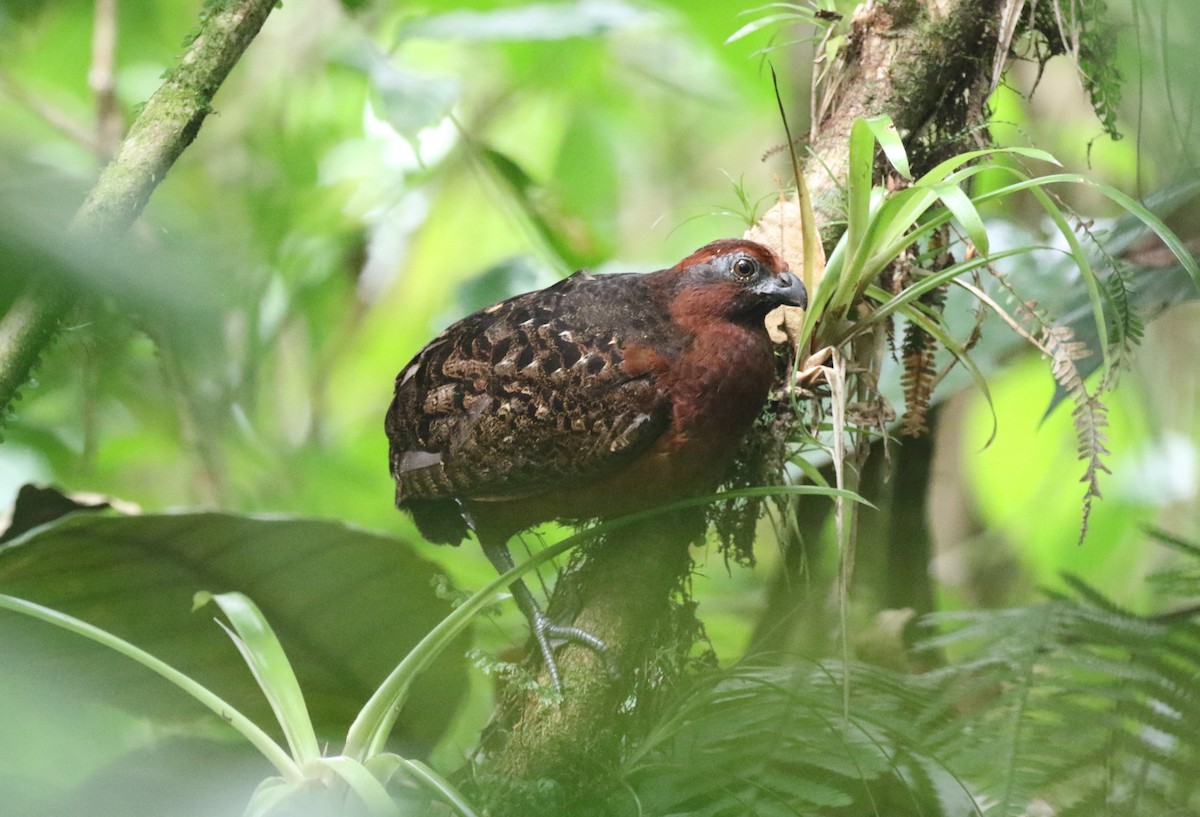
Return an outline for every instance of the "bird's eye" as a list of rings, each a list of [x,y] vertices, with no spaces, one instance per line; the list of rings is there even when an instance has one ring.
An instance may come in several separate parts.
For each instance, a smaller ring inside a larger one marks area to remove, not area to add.
[[[757,268],[755,263],[749,259],[744,257],[738,259],[733,266],[733,270],[736,275],[741,278],[747,279],[753,276]]]

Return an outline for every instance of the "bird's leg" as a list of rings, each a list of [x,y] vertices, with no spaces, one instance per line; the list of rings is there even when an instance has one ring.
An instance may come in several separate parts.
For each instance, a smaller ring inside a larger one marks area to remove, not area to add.
[[[510,586],[515,601],[528,621],[555,689],[562,693],[561,682],[550,639],[554,638],[583,645],[603,654],[607,649],[605,642],[579,627],[556,624],[540,609],[523,580],[518,578]],[[493,541],[481,541],[484,552],[500,573],[505,573],[515,566],[506,544]]]

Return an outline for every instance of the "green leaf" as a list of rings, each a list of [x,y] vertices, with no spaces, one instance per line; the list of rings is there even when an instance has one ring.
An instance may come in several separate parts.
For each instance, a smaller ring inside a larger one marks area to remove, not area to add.
[[[421,130],[435,125],[449,115],[461,94],[460,82],[455,79],[411,70],[383,51],[369,37],[359,36],[346,46],[340,55],[346,64],[363,72],[368,80],[375,114],[392,126],[398,134],[409,140],[415,140]]]
[[[407,759],[391,753],[384,753],[370,758],[364,765],[376,778],[385,781],[396,771],[402,771],[426,789],[451,805],[462,817],[479,817],[475,811],[455,787],[425,764],[415,760]]]
[[[992,148],[969,151],[955,155],[937,165],[922,176],[916,183],[920,185],[932,185],[945,180],[948,175],[962,166],[978,159],[1006,155],[1016,155],[1048,162],[1056,166],[1061,166],[1057,159],[1047,152],[1035,148],[1017,147]]]
[[[243,594],[234,592],[214,595],[203,590],[195,596],[195,608],[214,601],[230,620],[235,632],[227,631],[244,658],[263,692],[266,696],[286,737],[292,755],[302,767],[321,755],[301,689],[285,653],[270,625],[255,604]]]
[[[301,777],[300,769],[275,741],[244,715],[227,702],[193,679],[153,655],[106,631],[66,614],[20,598],[0,594],[0,608],[49,623],[102,645],[133,662],[149,669],[168,681],[215,713],[250,741],[275,767],[286,779],[294,781]]]
[[[399,808],[388,794],[386,788],[358,761],[343,755],[320,759],[319,764],[331,770],[346,783],[349,787],[367,807],[369,813],[374,817],[399,817]]]
[[[928,225],[913,230],[914,225],[936,202],[939,194],[933,189],[920,184],[890,195],[872,216],[868,236],[856,261],[856,270],[853,277],[857,282],[856,292],[861,293],[866,285],[874,282],[880,272],[898,256],[908,246],[914,242]]]
[[[893,313],[904,306],[916,302],[920,296],[972,271],[998,260],[1025,254],[1029,251],[1030,247],[1019,247],[1013,249],[1002,251],[988,257],[979,256],[968,261],[960,262],[921,279],[897,294],[890,296],[871,312],[871,321],[875,322]],[[862,325],[850,326],[850,332],[838,337],[837,342],[840,343],[865,329],[865,321]],[[891,293],[875,288],[867,290],[872,298],[887,296]]]
[[[725,41],[727,45],[741,39],[762,29],[777,23],[788,23],[796,21],[811,22],[816,19],[811,13],[805,14],[801,8],[794,11],[772,14],[763,16],[744,25],[728,37]],[[761,11],[761,9],[751,11]]]
[[[450,605],[436,594],[430,582],[440,572],[402,540],[331,522],[281,517],[257,518],[211,513],[150,516],[74,515],[32,531],[0,549],[0,590],[85,619],[150,652],[208,687],[262,726],[275,718],[244,662],[209,616],[189,612],[196,591],[239,591],[253,598],[286,647],[318,737],[340,740],[355,714],[392,667],[440,620]],[[161,687],[130,663],[56,642],[52,645],[56,671],[87,680],[92,695],[138,713],[163,718],[194,717],[194,708],[179,696],[161,694]],[[417,750],[428,749],[446,727],[467,685],[463,643],[429,668],[411,691],[416,705],[402,718],[396,735]],[[4,644],[30,638],[28,623],[2,621]]]
[[[846,185],[847,195],[846,255],[851,259],[857,255],[869,222],[875,142],[872,127],[865,119],[856,119],[852,126],[848,151],[848,165]]]
[[[894,168],[906,179],[911,179],[911,173],[905,148],[897,130],[890,117],[886,116],[877,116],[864,120],[867,126],[883,150],[885,155]]]
[[[987,232],[979,213],[970,199],[961,188],[954,184],[939,184],[934,189],[940,200],[953,215],[966,232],[969,238],[980,254],[986,256],[989,252],[989,244]]]
[[[1099,348],[1104,358],[1106,368],[1111,365],[1111,351],[1108,333],[1105,305],[1110,296],[1101,286],[1088,255],[1056,202],[1045,191],[1042,186],[1033,186],[1030,190],[1057,227],[1069,246],[1073,257],[1080,270],[1082,280],[1087,290],[1092,306]]]
[[[584,539],[589,534],[578,534],[540,552],[492,581],[461,604],[420,640],[378,687],[351,724],[345,744],[345,755],[361,762],[382,752],[400,713],[405,707],[412,684],[447,648],[469,624],[472,618],[490,604],[510,583],[538,565],[564,552]]]
[[[1200,269],[1193,255],[1178,238],[1158,217],[1142,204],[1116,188],[1105,183],[1088,180],[1090,184],[1096,187],[1109,198],[1122,207],[1156,233],[1176,257],[1191,277],[1196,286],[1200,290]]]
[[[268,817],[272,811],[297,791],[300,787],[279,778],[269,778],[256,788],[244,812],[243,817]]]

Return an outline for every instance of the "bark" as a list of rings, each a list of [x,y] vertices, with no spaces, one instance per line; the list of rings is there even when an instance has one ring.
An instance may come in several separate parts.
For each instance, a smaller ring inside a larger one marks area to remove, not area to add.
[[[152,194],[181,153],[194,140],[211,107],[212,98],[277,3],[273,0],[229,0],[204,10],[199,30],[176,68],[143,107],[112,161],[107,165],[71,223],[70,232],[74,235],[101,240],[125,232],[139,216]],[[4,417],[17,390],[27,382],[32,369],[45,346],[57,335],[62,320],[74,307],[74,297],[51,284],[33,282],[0,320],[0,418]]]
[[[605,638],[614,646],[621,675],[613,676],[594,655],[574,647],[562,650],[559,661],[566,691],[561,704],[546,703],[534,693],[508,695],[501,700],[485,746],[484,774],[504,779],[509,786],[527,784],[532,792],[538,780],[555,779],[555,796],[538,802],[509,796],[496,799],[493,815],[553,813],[567,804],[596,801],[612,779],[602,773],[617,766],[619,755],[616,711],[635,686],[628,669],[656,645],[646,617],[666,609],[687,570],[686,551],[692,528],[675,529],[660,527],[647,536],[631,531],[627,541],[595,548],[591,558],[565,574],[555,592],[552,608],[564,593],[581,594],[577,623]],[[847,163],[847,137],[855,118],[889,114],[906,142],[915,173],[973,142],[972,125],[983,121],[983,105],[992,87],[1002,16],[1015,8],[1011,0],[888,0],[866,5],[853,20],[851,38],[827,84],[805,174],[820,225],[841,218],[840,184],[844,181]],[[839,229],[832,227],[821,234],[828,247]]]
[[[1010,0],[888,0],[864,6],[854,17],[850,37],[831,79],[824,84],[810,146],[812,159],[806,164],[805,174],[818,225],[827,225],[844,217],[840,187],[846,177],[849,133],[855,119],[883,114],[890,116],[906,146],[914,173],[919,174],[940,160],[976,143],[976,126],[983,123],[984,106],[998,78],[994,71],[1003,19],[1013,6],[1024,5]],[[832,226],[821,233],[828,249],[841,231]]]

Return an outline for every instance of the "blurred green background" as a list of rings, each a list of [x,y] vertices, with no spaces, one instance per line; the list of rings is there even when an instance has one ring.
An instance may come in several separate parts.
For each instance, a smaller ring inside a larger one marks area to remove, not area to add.
[[[476,548],[437,548],[421,542],[410,520],[393,509],[382,424],[396,372],[446,323],[502,297],[548,284],[580,266],[606,272],[666,267],[710,239],[738,234],[778,197],[788,172],[767,61],[779,72],[794,131],[807,127],[813,43],[808,32],[775,25],[727,44],[728,37],[762,12],[726,2],[587,0],[536,3],[289,0],[274,12],[217,97],[197,140],[176,164],[125,244],[82,257],[59,249],[59,236],[111,147],[97,118],[91,1],[1,2],[0,15],[0,233],[7,256],[44,260],[0,275],[0,310],[49,265],[86,296],[4,423],[0,462],[0,509],[11,507],[20,486],[30,482],[118,498],[149,512],[203,509],[318,517],[396,536],[458,588],[478,588],[492,571]],[[991,379],[999,434],[987,449],[991,414],[977,393],[943,390],[924,484],[898,484],[886,516],[927,511],[931,550],[924,565],[942,609],[1006,606],[1031,601],[1069,570],[1135,611],[1155,612],[1163,605],[1143,578],[1167,558],[1143,533],[1150,524],[1194,540],[1199,534],[1200,308],[1184,302],[1155,319],[1111,402],[1110,468],[1084,544],[1076,544],[1083,491],[1067,403],[1045,416],[1055,389],[1046,364],[1003,338],[980,353]],[[1118,24],[1110,60],[1125,78],[1117,142],[1107,138],[1069,61],[1018,62],[994,100],[995,140],[1045,148],[1068,166],[1142,197],[1197,180],[1200,56],[1194,47],[1198,19],[1188,2],[1112,0],[1108,12]],[[114,758],[134,757],[166,736],[185,741],[213,730],[203,722],[167,726],[89,692],[86,662],[47,675],[6,669],[1,705],[0,775],[31,814],[54,807]],[[764,524],[756,569],[728,568],[716,550],[698,549],[694,593],[718,659],[734,662],[771,621],[768,595],[785,562]],[[201,9],[197,0],[118,0],[114,115],[126,125],[175,60]],[[445,701],[447,725],[422,748],[448,769],[463,762],[490,710],[492,681],[472,668],[467,692]],[[867,532],[860,546],[864,590],[853,597],[868,641],[891,574]],[[490,655],[523,645],[526,625],[508,605],[474,627],[473,643]],[[989,213],[995,232],[1019,243],[1044,230],[1037,207],[1015,199]],[[329,596],[313,568],[312,616],[366,602],[349,587]],[[1074,188],[1062,196],[1101,229],[1117,212]],[[1182,207],[1168,219],[1186,242],[1200,235],[1195,208]],[[1030,256],[1014,274],[1036,282],[1044,256]],[[157,774],[178,784],[188,774],[167,760]],[[830,633],[786,640],[828,649]],[[430,592],[429,622],[450,608]],[[1189,301],[1196,293],[1177,289],[1164,302]],[[291,592],[305,594],[303,565]]]

